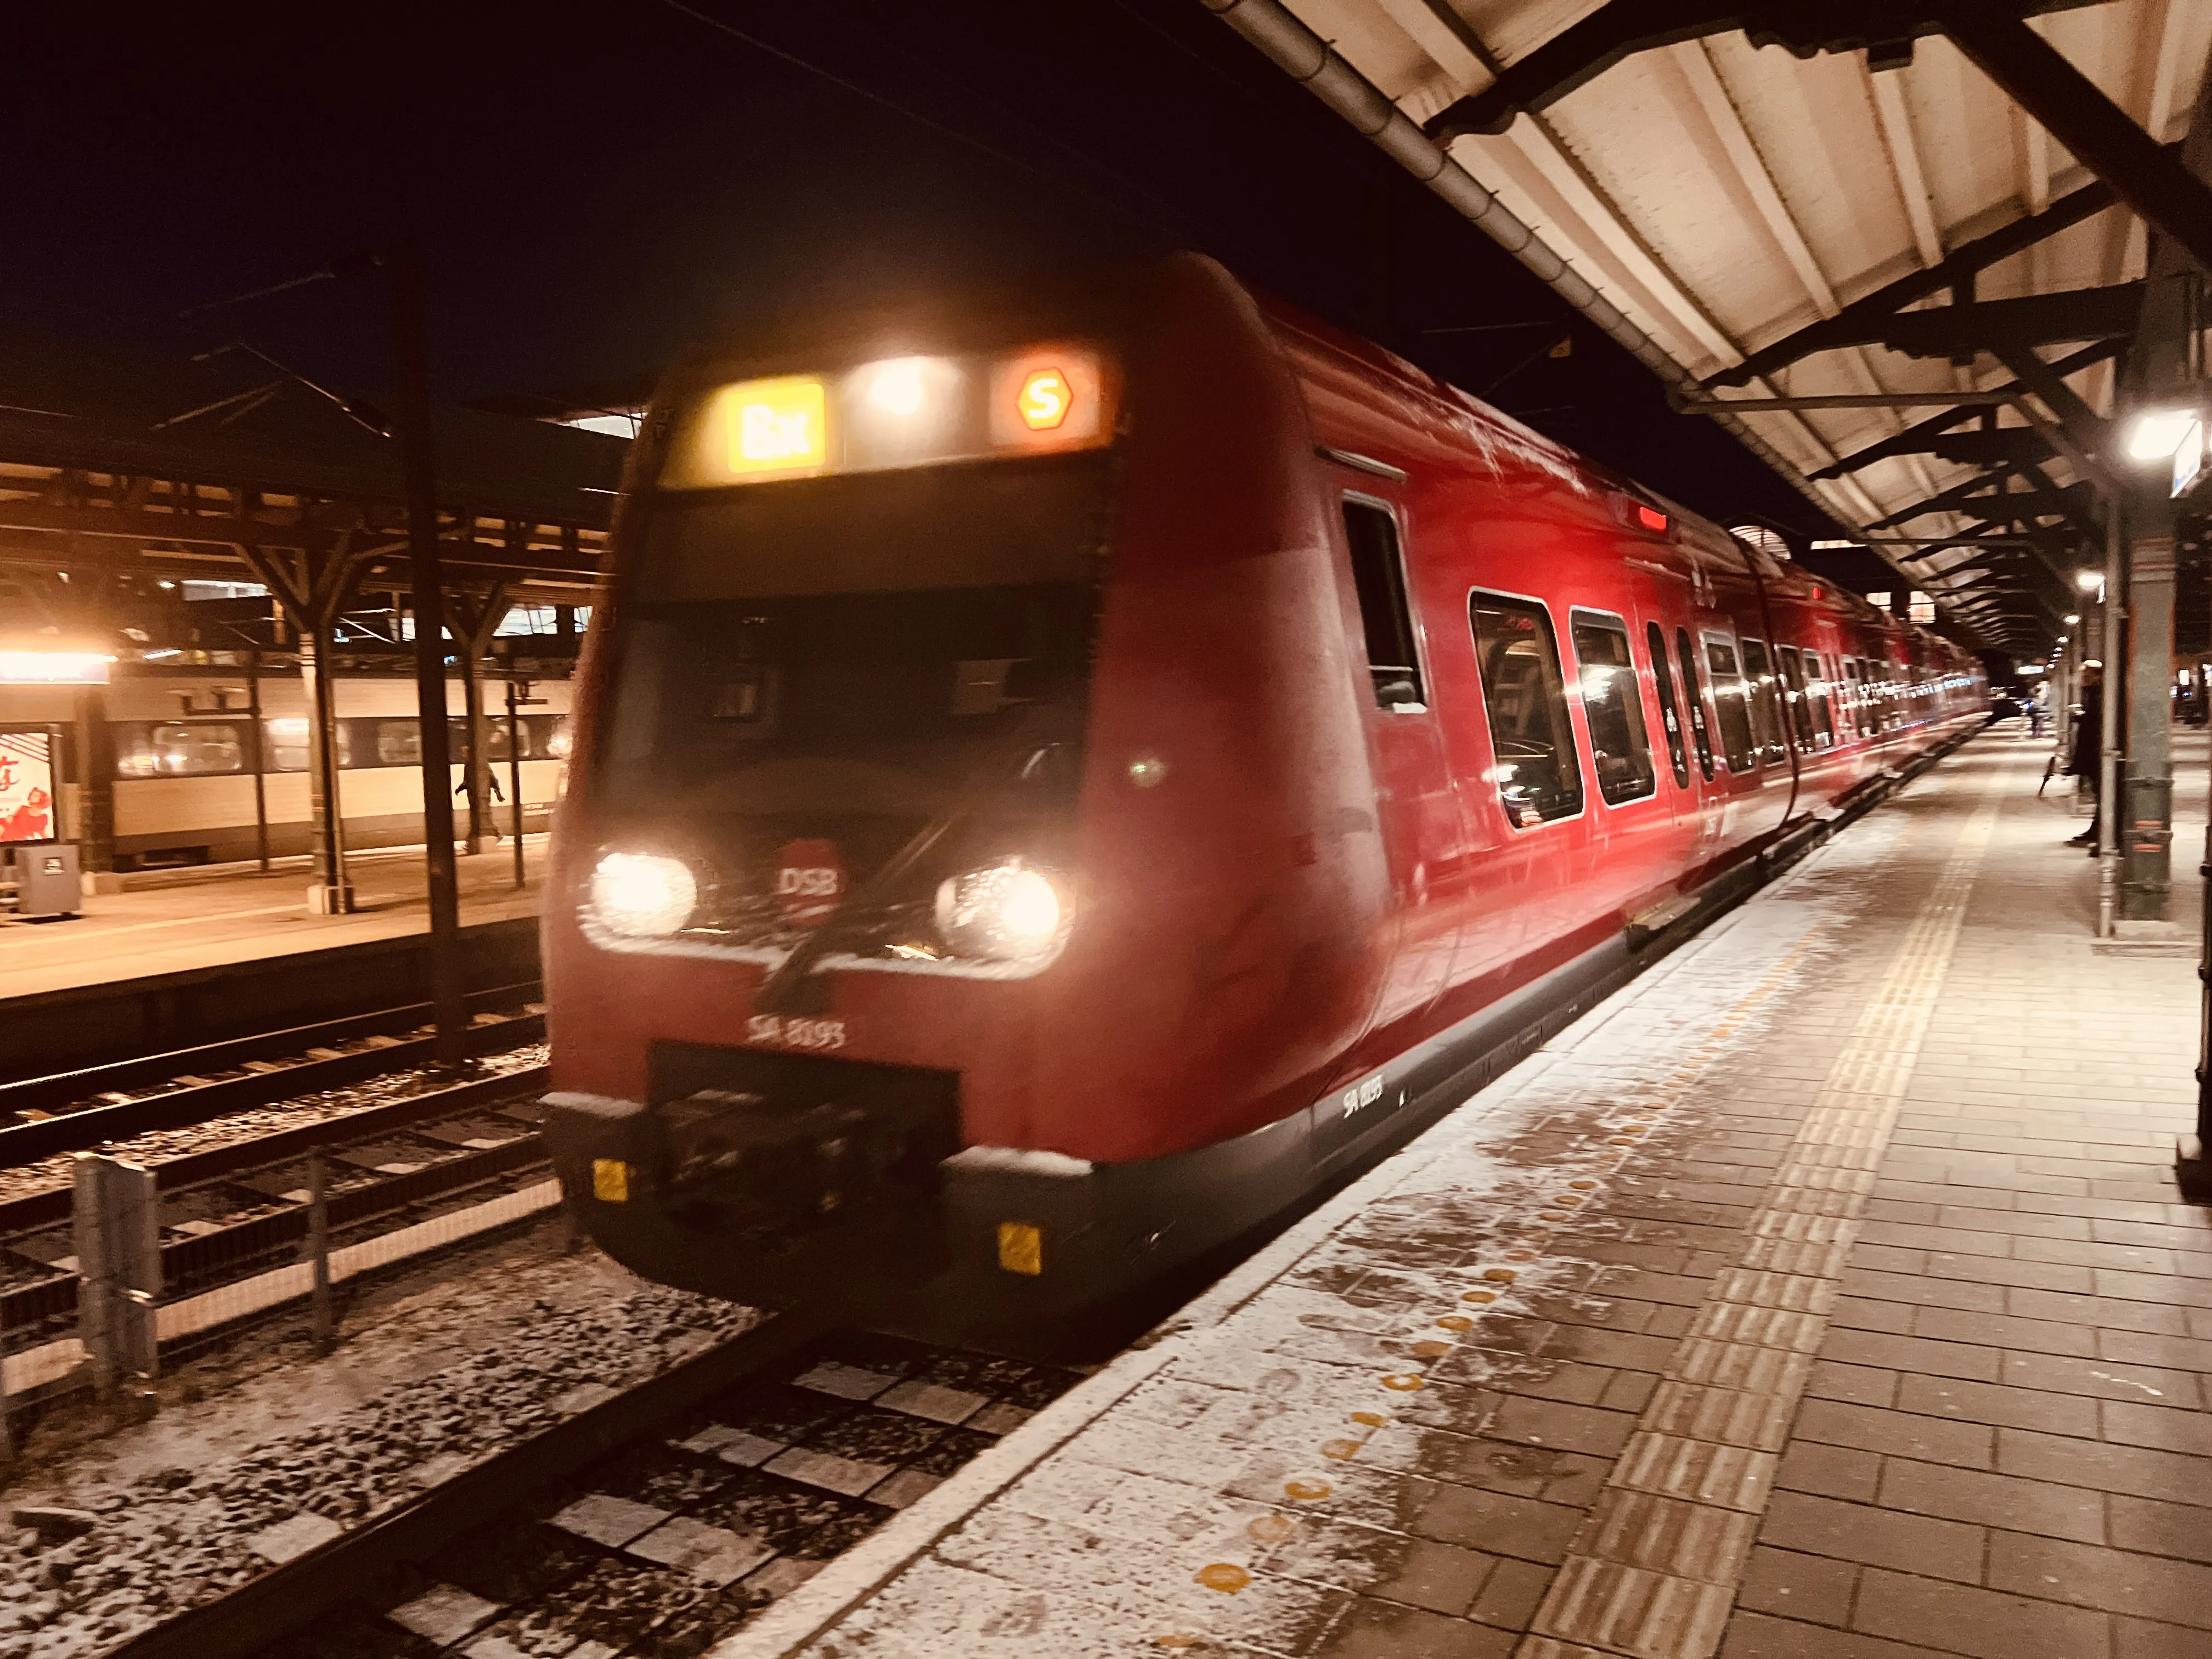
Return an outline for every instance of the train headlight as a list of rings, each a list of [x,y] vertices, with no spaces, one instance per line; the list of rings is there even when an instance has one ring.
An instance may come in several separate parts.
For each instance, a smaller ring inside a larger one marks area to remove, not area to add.
[[[663,937],[678,931],[690,917],[699,898],[696,880],[684,863],[666,856],[613,853],[601,858],[591,878],[590,902],[594,917],[615,933],[638,937]]]
[[[1024,960],[1045,954],[1060,940],[1067,908],[1051,879],[1017,859],[1008,859],[944,881],[937,890],[935,918],[939,933],[956,954],[1002,960]]]

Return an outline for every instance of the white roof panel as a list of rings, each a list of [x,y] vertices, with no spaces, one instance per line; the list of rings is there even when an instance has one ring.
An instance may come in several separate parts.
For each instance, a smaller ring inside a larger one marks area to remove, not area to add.
[[[1448,153],[1688,374],[1704,380],[1889,283],[1934,264],[1965,243],[2046,208],[2094,177],[1946,38],[1922,37],[1908,66],[1875,72],[1856,51],[1801,58],[1734,32],[1637,52],[1497,136],[1460,137]],[[1281,0],[1285,7],[1418,125],[1601,8],[1592,0]],[[2179,139],[2196,103],[2212,37],[2212,0],[2107,0],[2033,21],[2032,26],[2156,139]],[[2146,237],[2133,213],[2112,207],[1980,272],[1973,296],[1985,301],[2104,286],[2142,276]],[[1729,397],[1956,391],[2002,386],[2013,378],[1991,357],[1963,368],[1869,345],[1818,352]],[[1933,407],[1747,413],[1749,428],[1800,471],[1809,473],[1935,412]],[[1978,475],[1930,453],[1881,461],[1812,487],[1844,520],[1863,526]],[[2114,373],[2107,362],[2074,375],[2070,384],[2100,413],[2109,412]],[[1954,534],[1972,520],[1955,514],[1914,521],[1916,534]],[[2046,469],[2060,485],[2074,477],[2063,459]]]

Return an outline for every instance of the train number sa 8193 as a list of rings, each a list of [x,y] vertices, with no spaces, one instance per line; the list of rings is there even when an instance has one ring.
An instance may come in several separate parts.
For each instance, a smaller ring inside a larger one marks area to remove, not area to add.
[[[846,1023],[842,1019],[815,1018],[790,1018],[769,1014],[751,1016],[747,1024],[747,1039],[749,1042],[799,1050],[823,1051],[842,1048],[847,1042]]]

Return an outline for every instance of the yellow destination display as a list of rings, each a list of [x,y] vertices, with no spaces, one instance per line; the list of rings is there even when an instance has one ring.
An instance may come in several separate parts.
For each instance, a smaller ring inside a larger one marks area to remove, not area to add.
[[[743,383],[726,388],[717,398],[713,427],[718,428],[726,470],[732,477],[818,470],[828,462],[827,400],[821,380],[796,376]]]

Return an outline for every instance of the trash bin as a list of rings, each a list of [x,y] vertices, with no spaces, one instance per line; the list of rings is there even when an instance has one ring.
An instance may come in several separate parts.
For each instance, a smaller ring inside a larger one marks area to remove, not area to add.
[[[5,858],[5,866],[0,866],[0,901],[13,900],[4,913],[23,919],[60,919],[77,915],[81,911],[82,893],[78,846],[70,842],[12,842],[0,848]]]

